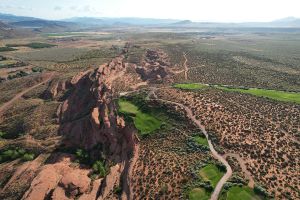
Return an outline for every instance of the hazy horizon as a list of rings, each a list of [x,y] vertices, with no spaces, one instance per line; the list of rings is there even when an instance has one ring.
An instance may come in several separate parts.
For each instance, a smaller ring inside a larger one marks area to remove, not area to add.
[[[189,0],[177,2],[169,0],[162,1],[156,0],[149,1],[135,0],[84,0],[79,3],[74,0],[55,0],[46,3],[38,0],[28,0],[24,2],[21,0],[1,0],[0,13],[34,17],[53,20],[58,20],[75,17],[111,17],[115,18],[124,17],[166,19],[189,20],[195,21],[212,22],[267,22],[288,17],[293,17],[300,18],[300,13],[298,10],[300,3],[295,0],[279,0],[275,2],[270,0],[262,2],[258,0],[247,1],[242,2],[237,0],[230,0],[226,1],[216,0],[207,1],[197,0]]]

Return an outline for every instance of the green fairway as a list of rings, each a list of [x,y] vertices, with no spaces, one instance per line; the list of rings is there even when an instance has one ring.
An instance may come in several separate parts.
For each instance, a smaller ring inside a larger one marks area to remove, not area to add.
[[[138,107],[136,106],[130,102],[122,99],[120,99],[118,103],[119,103],[120,108],[119,111],[123,113],[127,113],[136,114],[139,112]]]
[[[140,132],[143,136],[143,134],[148,134],[160,128],[162,124],[162,122],[150,114],[149,113],[145,113],[139,110],[139,109],[137,106],[130,102],[122,99],[120,99],[118,103],[119,103],[119,112],[126,114],[130,114],[133,119],[135,126]]]
[[[240,92],[243,93],[251,94],[256,96],[265,97],[276,100],[280,101],[300,103],[300,93],[288,92],[274,90],[270,90],[253,88],[248,89],[230,88],[222,86],[214,86],[217,88],[226,91]]]
[[[191,190],[189,194],[189,200],[207,200],[211,197],[210,196],[204,189],[200,188],[196,188],[192,190]]]
[[[174,87],[179,89],[196,90],[205,88],[210,87],[216,88],[224,91],[233,92],[237,92],[249,94],[261,97],[265,97],[276,100],[281,101],[288,102],[292,102],[300,104],[300,93],[292,92],[288,92],[276,90],[272,90],[253,88],[246,89],[238,88],[233,88],[224,86],[216,85],[210,85],[208,86],[204,84],[196,83],[184,83],[180,84],[175,84]]]
[[[209,87],[203,84],[193,83],[184,83],[182,84],[175,84],[174,87],[177,88],[181,89],[194,90],[202,89],[207,87]]]
[[[207,181],[210,181],[212,186],[215,187],[220,179],[221,179],[224,173],[219,170],[216,165],[212,164],[210,164],[201,169],[199,173],[202,178]]]
[[[229,189],[226,195],[226,200],[258,200],[262,199],[258,196],[257,196],[251,188],[244,186],[245,187],[234,186]]]
[[[199,144],[203,146],[208,146],[208,142],[206,138],[204,137],[198,136],[194,136],[193,139]]]

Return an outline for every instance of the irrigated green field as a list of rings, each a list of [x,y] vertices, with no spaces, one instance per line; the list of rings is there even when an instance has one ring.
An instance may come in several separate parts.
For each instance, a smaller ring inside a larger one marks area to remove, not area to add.
[[[199,173],[202,178],[207,181],[210,181],[212,186],[215,187],[220,179],[221,179],[224,174],[224,173],[219,170],[216,165],[212,164],[210,164],[201,169]]]
[[[210,194],[205,191],[204,189],[200,188],[197,188],[193,189],[191,192],[190,190],[189,196],[189,200],[208,200],[210,198]]]
[[[182,84],[175,84],[174,86],[175,88],[184,89],[192,90],[199,89],[207,88],[207,86],[203,84],[191,83],[184,83]]]
[[[221,199],[224,200],[260,200],[263,198],[261,198],[254,193],[253,189],[250,188],[246,186],[241,187],[237,186],[234,186],[230,188],[225,195],[221,196]]]
[[[206,138],[204,137],[198,136],[194,136],[193,139],[199,144],[204,146],[208,146],[208,142]]]
[[[230,88],[221,86],[217,86],[215,87],[225,91],[236,92],[244,93],[262,97],[266,97],[272,99],[280,101],[290,102],[294,102],[300,104],[300,93],[291,92],[287,92],[274,90],[270,90],[254,88],[246,89]]]
[[[139,130],[142,135],[151,133],[152,132],[160,128],[162,124],[162,122],[158,119],[151,115],[152,114],[142,112],[137,106],[130,102],[122,99],[120,99],[118,103],[119,103],[120,109],[119,107],[119,112],[126,114],[127,114],[133,119],[135,127]]]
[[[211,87],[223,90],[224,91],[233,92],[237,92],[254,95],[256,96],[269,98],[274,100],[287,102],[291,102],[300,104],[300,93],[294,92],[288,92],[275,90],[271,90],[255,88],[243,89],[245,88],[236,88],[223,86],[215,85],[210,85],[208,86],[204,84],[198,83],[184,83],[182,84],[175,84],[174,87],[177,88],[191,90],[196,90],[201,89],[207,87]]]

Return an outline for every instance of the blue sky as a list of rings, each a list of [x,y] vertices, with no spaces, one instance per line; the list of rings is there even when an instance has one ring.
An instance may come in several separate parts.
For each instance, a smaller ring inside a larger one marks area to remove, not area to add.
[[[18,15],[31,16],[49,19],[60,19],[78,16],[109,17],[138,17],[159,18],[188,19],[196,21],[209,21],[232,22],[259,21],[269,21],[290,16],[300,17],[300,0],[46,0],[0,0],[0,13],[9,13]]]

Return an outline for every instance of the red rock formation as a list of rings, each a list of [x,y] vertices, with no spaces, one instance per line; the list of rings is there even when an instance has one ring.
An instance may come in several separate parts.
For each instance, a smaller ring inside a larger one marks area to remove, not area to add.
[[[142,80],[144,81],[148,81],[153,83],[160,82],[170,82],[171,78],[170,77],[171,73],[168,68],[170,67],[170,62],[167,54],[160,50],[154,50],[148,49],[145,56],[143,63],[142,61],[142,66],[137,67],[136,70],[137,73],[140,74]]]
[[[124,56],[119,56],[111,61],[109,64],[102,65],[96,70],[80,74],[72,79],[71,83],[74,90],[67,100],[65,100],[59,108],[58,111],[60,125],[60,134],[65,137],[64,142],[67,146],[74,146],[88,150],[100,143],[109,149],[109,153],[113,154],[117,154],[121,152],[121,148],[119,144],[124,138],[121,132],[124,127],[124,123],[117,115],[117,111],[116,106],[113,100],[113,92],[111,88],[112,81],[123,74],[125,70],[125,65],[123,62]]]
[[[75,76],[68,82],[68,85],[58,82],[53,82],[50,91],[51,97],[55,97],[58,92],[68,88],[72,88],[71,93],[65,101],[58,108],[57,113],[60,125],[59,133],[62,135],[62,143],[65,147],[78,148],[84,149],[88,151],[92,163],[100,157],[105,158],[110,167],[109,174],[101,179],[93,180],[89,177],[93,170],[87,166],[74,164],[75,157],[71,154],[61,153],[54,153],[47,159],[46,164],[42,166],[47,156],[43,154],[34,160],[26,163],[19,167],[16,174],[8,181],[4,188],[10,187],[13,182],[20,180],[20,178],[30,184],[29,188],[21,198],[25,200],[44,199],[52,199],[56,200],[65,199],[112,199],[116,197],[113,191],[117,187],[124,186],[125,199],[129,199],[129,186],[128,169],[130,169],[131,164],[129,160],[137,145],[134,129],[125,125],[125,121],[117,113],[112,86],[115,80],[123,75],[128,65],[124,62],[124,56],[120,55],[107,64],[101,65],[98,69],[86,71]],[[127,52],[126,47],[123,53]],[[44,158],[43,163],[40,158]],[[98,148],[99,144],[102,148]]]
[[[59,95],[60,93],[65,91],[71,87],[71,83],[68,81],[61,80],[55,79],[53,79],[49,84],[47,88],[42,95],[42,98],[45,99],[53,99]]]

